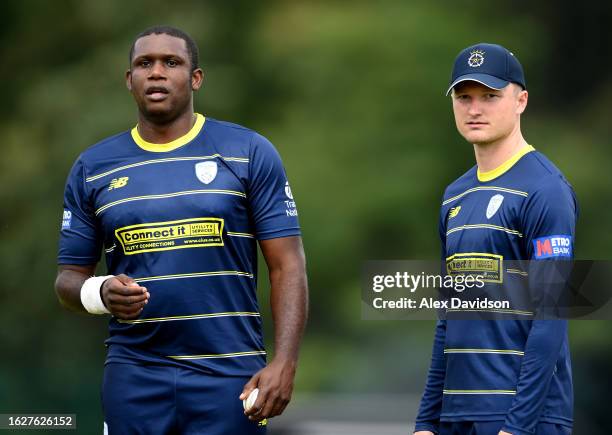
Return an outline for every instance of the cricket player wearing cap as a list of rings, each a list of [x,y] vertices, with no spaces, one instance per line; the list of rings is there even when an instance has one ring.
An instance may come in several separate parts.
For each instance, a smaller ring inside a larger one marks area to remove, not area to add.
[[[577,205],[573,190],[559,170],[543,155],[526,142],[522,135],[520,121],[529,100],[522,66],[511,52],[499,45],[481,43],[464,49],[456,58],[447,95],[451,94],[457,130],[474,148],[476,165],[446,188],[439,217],[442,254],[448,270],[456,270],[453,261],[460,258],[473,268],[480,264],[496,265],[498,274],[494,281],[510,285],[525,283],[531,288],[531,265],[546,265],[572,258],[577,211]],[[513,310],[491,310],[495,320],[478,318],[458,320],[449,309],[446,318],[437,322],[431,365],[416,422],[415,434],[542,435],[570,434],[572,429],[573,392],[566,320],[541,320],[532,312]],[[514,260],[530,260],[526,271],[503,266]]]

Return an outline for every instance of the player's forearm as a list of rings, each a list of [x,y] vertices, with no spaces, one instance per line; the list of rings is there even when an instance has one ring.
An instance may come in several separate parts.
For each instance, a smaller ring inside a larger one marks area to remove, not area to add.
[[[303,252],[299,255],[289,256],[279,266],[270,269],[271,296],[270,295],[272,313],[274,325],[275,359],[296,363],[298,358],[299,348],[307,317],[308,303],[308,291],[304,257]]]
[[[567,320],[535,320],[532,325],[526,345],[516,390],[517,392],[512,405],[507,415],[503,430],[512,433],[530,433],[537,423],[546,400],[550,384],[561,349],[567,333]]]
[[[60,266],[55,282],[55,290],[59,300],[63,306],[70,310],[85,313],[86,311],[83,306],[81,301],[80,294],[81,288],[86,279],[92,276],[95,270],[95,266]]]
[[[437,432],[442,404],[443,392],[446,368],[446,359],[444,353],[444,347],[446,332],[446,321],[442,320],[437,322],[430,367],[425,388],[420,405],[416,420],[415,431],[430,431]]]

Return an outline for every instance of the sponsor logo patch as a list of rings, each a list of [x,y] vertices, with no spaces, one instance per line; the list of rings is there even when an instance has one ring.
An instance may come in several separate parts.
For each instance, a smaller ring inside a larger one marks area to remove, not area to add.
[[[290,217],[294,217],[298,215],[298,214],[295,201],[293,199],[293,195],[288,181],[287,181],[284,188],[285,194],[289,200],[285,200],[286,211],[286,215]]]
[[[572,257],[572,236],[568,235],[552,235],[550,236],[541,237],[534,240],[533,239],[534,255],[536,259],[543,259],[557,257]]]
[[[504,280],[502,279],[503,261],[503,256],[495,254],[483,253],[458,253],[446,258],[446,267],[448,275],[478,275],[482,276],[482,281],[487,282],[500,283]]]
[[[72,213],[68,210],[64,210],[63,212],[62,225],[62,229],[69,229],[71,226]]]
[[[224,244],[222,236],[224,219],[208,217],[133,225],[120,228],[115,230],[115,234],[121,245],[126,256],[148,252],[200,247],[223,246]]]
[[[285,193],[288,198],[292,200],[293,200],[293,197],[291,189],[288,180],[285,184]]]

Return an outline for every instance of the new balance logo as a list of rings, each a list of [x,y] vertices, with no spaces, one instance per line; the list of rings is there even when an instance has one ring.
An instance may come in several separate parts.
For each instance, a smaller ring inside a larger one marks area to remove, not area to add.
[[[450,219],[456,217],[459,213],[461,209],[461,206],[456,206],[458,207],[451,208],[449,213],[448,215],[448,219]]]
[[[129,178],[130,177],[122,177],[120,178],[116,178],[114,179],[110,182],[108,190],[118,189],[127,185]]]

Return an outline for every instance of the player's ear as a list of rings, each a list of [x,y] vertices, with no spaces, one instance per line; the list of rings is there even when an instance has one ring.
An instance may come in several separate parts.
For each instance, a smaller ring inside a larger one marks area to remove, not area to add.
[[[192,90],[195,91],[199,90],[203,83],[204,75],[203,71],[201,68],[197,68],[192,72],[191,76],[191,80]]]
[[[131,77],[131,70],[127,70],[125,75],[126,85],[127,89],[130,91],[132,90]]]
[[[525,90],[521,89],[517,96],[517,114],[522,114],[525,110],[527,106],[528,98],[528,92]]]

